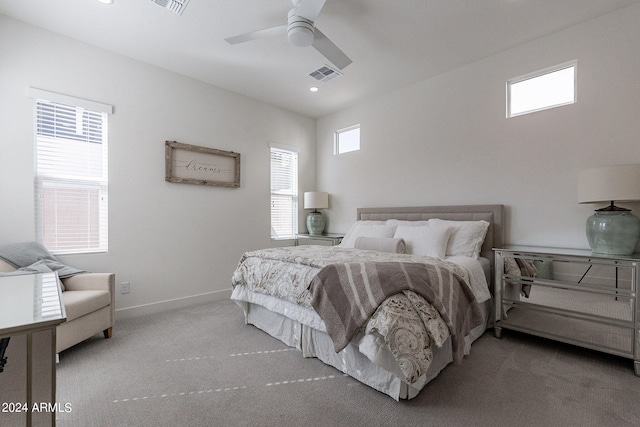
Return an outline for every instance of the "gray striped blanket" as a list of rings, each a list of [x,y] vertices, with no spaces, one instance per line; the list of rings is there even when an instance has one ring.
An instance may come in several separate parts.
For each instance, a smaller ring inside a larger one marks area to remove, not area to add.
[[[336,353],[344,349],[358,329],[364,326],[376,309],[386,298],[403,291],[410,290],[422,296],[437,309],[446,323],[452,336],[454,360],[458,362],[464,357],[464,338],[470,330],[482,323],[482,315],[475,297],[467,283],[450,269],[436,264],[393,262],[356,262],[331,264],[323,268],[313,280],[310,286],[313,307],[325,323],[328,333],[333,341]]]

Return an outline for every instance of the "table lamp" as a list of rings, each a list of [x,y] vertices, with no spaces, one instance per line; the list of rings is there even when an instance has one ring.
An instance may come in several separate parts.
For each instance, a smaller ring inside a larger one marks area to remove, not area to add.
[[[308,214],[306,221],[308,231],[310,235],[322,235],[326,223],[322,213],[316,209],[324,209],[328,208],[328,193],[324,192],[304,192],[304,209],[313,209],[313,211]]]
[[[631,202],[640,200],[640,164],[630,164],[589,169],[581,172],[579,176],[579,203],[603,203],[610,202],[609,206],[595,210],[593,215],[587,219],[586,232],[589,244],[594,253],[613,255],[631,255],[634,251],[640,236],[640,220],[631,214],[631,210],[615,206],[613,202]]]

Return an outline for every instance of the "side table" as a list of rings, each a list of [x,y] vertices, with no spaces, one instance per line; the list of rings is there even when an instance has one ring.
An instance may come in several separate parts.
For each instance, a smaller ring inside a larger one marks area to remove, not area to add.
[[[317,245],[334,246],[340,244],[345,234],[329,233],[318,235],[311,235],[307,233],[302,234],[296,234],[296,246],[301,245]]]
[[[516,246],[494,248],[496,260],[496,271],[494,295],[495,303],[495,335],[500,338],[503,329],[515,330],[632,359],[636,375],[640,376],[640,314],[638,302],[638,293],[640,270],[640,253],[629,256],[617,256],[593,253],[587,250]],[[528,277],[508,268],[505,272],[505,263],[513,264],[510,260],[532,262],[540,267],[535,277]],[[521,295],[521,287],[529,288],[529,297]]]
[[[56,273],[0,276],[0,338],[2,342],[4,362],[0,374],[0,402],[7,405],[0,416],[2,425],[29,426],[54,426],[57,409],[56,396],[56,326],[66,319]]]

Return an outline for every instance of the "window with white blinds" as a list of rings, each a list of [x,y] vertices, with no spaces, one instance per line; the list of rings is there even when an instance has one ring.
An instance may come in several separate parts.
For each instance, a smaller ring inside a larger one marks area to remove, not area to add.
[[[35,89],[30,91],[35,103],[35,114],[34,123],[36,139],[35,213],[37,240],[54,253],[106,252],[108,248],[108,152],[107,119],[112,107]]]
[[[294,151],[273,147],[271,147],[271,239],[294,239],[298,231],[298,153]]]

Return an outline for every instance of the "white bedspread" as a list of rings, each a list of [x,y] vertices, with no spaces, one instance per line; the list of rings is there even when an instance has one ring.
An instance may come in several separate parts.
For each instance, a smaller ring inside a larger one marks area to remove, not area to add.
[[[339,262],[370,261],[435,262],[453,269],[467,282],[479,302],[486,301],[490,296],[483,269],[477,260],[464,257],[451,257],[445,261],[416,255],[394,254],[346,248],[309,245],[305,246],[278,248],[248,252],[243,255],[233,276],[232,283],[234,287],[232,299],[257,304],[317,330],[326,331],[324,323],[311,307],[308,286],[319,270],[329,264]],[[441,346],[449,337],[448,328],[435,308],[418,295],[409,290],[390,298],[381,305],[366,326],[365,333],[380,337],[377,341],[383,341],[389,347],[404,378],[409,383],[415,382],[427,371],[433,357],[432,345]]]

